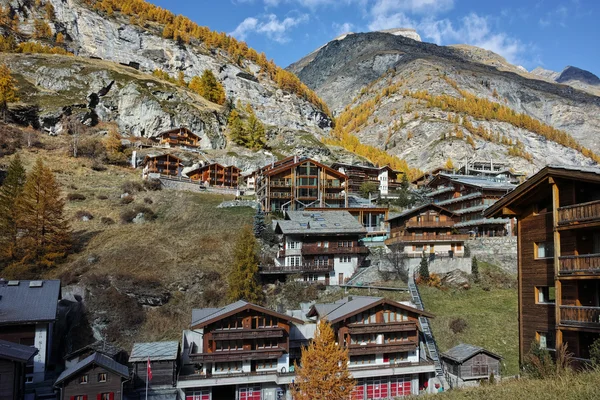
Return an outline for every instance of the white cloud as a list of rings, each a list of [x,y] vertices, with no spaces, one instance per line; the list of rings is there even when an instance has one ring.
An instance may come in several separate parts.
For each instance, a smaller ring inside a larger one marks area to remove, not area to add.
[[[394,28],[416,28],[418,23],[407,15],[415,15],[426,14],[429,16],[445,12],[453,8],[454,4],[454,0],[376,0],[372,7],[368,11],[370,21],[368,25],[370,30],[380,30]]]
[[[235,37],[240,40],[245,40],[250,33],[262,34],[279,43],[287,43],[290,39],[287,34],[290,29],[309,20],[309,16],[307,14],[303,14],[297,17],[287,17],[281,20],[274,14],[269,14],[265,16],[260,16],[261,20],[253,17],[248,17],[237,26],[235,30],[229,33],[230,35]]]
[[[354,29],[354,25],[352,23],[346,22],[341,24],[335,23],[333,23],[332,26],[335,32],[336,36],[342,35],[342,34],[350,32]]]

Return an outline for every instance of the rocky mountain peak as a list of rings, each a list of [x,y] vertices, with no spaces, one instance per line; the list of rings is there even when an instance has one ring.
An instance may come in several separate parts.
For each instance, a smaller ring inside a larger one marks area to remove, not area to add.
[[[556,82],[562,83],[566,83],[572,81],[578,81],[585,84],[593,86],[600,86],[600,80],[597,76],[590,72],[573,66],[568,66],[555,78]]]
[[[422,40],[420,36],[415,29],[409,28],[391,28],[393,29],[381,30],[378,32],[387,33],[397,36],[401,36],[405,37],[421,42]]]

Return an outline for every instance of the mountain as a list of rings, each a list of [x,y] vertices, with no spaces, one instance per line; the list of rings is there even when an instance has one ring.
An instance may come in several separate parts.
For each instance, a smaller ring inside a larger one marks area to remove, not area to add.
[[[426,170],[444,165],[449,158],[455,163],[474,155],[481,158],[510,161],[514,168],[530,173],[549,163],[590,165],[600,160],[596,154],[600,149],[597,133],[600,129],[600,97],[568,86],[549,82],[509,63],[494,53],[471,46],[439,46],[381,32],[351,34],[340,40],[331,41],[316,52],[287,67],[328,104],[336,116],[337,124],[329,143],[353,149],[355,140],[378,148],[407,161],[410,166]]]
[[[595,95],[600,96],[600,78],[588,71],[572,66],[568,66],[559,72],[548,70],[538,67],[531,71],[531,74],[535,76],[542,77],[550,81],[568,85]]]

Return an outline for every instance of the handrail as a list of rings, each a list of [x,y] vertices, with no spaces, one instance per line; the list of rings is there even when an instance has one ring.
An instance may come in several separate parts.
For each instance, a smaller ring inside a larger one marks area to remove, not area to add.
[[[583,206],[598,204],[600,204],[600,200],[596,200],[592,201],[583,203],[579,203],[571,205],[563,206],[558,208],[558,211],[575,208]]]

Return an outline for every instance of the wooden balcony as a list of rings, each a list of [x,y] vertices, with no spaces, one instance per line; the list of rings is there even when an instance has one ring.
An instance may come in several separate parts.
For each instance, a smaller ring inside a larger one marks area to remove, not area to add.
[[[278,359],[284,354],[284,349],[280,348],[270,349],[248,350],[238,350],[222,351],[210,353],[200,353],[190,354],[190,360],[197,362],[228,362],[232,361],[255,360]]]
[[[578,327],[584,327],[600,329],[600,307],[567,306],[560,306],[560,324],[563,325]]]
[[[343,247],[322,247],[310,245],[303,245],[300,252],[304,255],[323,254],[365,254],[369,252],[369,249],[365,246]]]
[[[406,221],[406,228],[446,228],[454,226],[455,222],[450,220],[451,221]]]
[[[284,336],[284,331],[282,327],[271,327],[267,328],[248,329],[236,330],[216,330],[212,331],[212,336],[214,340],[230,340],[247,339],[270,338],[280,338]]]
[[[360,355],[375,354],[391,353],[411,351],[415,350],[417,346],[416,342],[412,341],[406,341],[404,342],[399,342],[383,344],[370,344],[364,345],[356,344],[352,344],[348,347],[350,356]]]
[[[278,180],[271,180],[270,182],[270,186],[273,187],[291,187],[291,179],[290,181]]]
[[[345,194],[339,193],[325,193],[325,198],[327,199],[331,199],[344,200],[345,198]]]
[[[570,256],[563,256],[559,257],[559,271],[560,275],[587,275],[600,274],[600,254],[584,254],[586,255]]]
[[[388,245],[402,243],[424,243],[447,242],[462,242],[469,239],[469,235],[425,235],[421,236],[411,235],[402,235],[394,236],[392,232],[392,237],[386,240],[384,244]]]
[[[417,331],[417,324],[413,321],[404,321],[402,322],[394,322],[375,324],[348,324],[350,334],[352,335],[356,334],[375,333],[401,332],[408,331]]]
[[[288,192],[270,192],[269,196],[270,198],[274,198],[287,199],[292,197],[292,194]]]
[[[568,225],[585,223],[590,222],[600,222],[600,200],[561,207],[558,210],[559,219],[558,222],[559,225]]]
[[[293,266],[276,266],[272,265],[268,266],[261,266],[259,270],[259,274],[283,274],[306,273],[320,273],[331,272],[333,269],[333,262],[322,265],[305,264]]]

